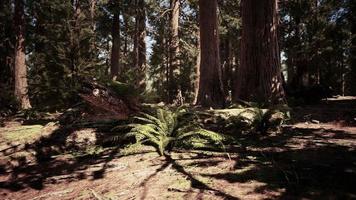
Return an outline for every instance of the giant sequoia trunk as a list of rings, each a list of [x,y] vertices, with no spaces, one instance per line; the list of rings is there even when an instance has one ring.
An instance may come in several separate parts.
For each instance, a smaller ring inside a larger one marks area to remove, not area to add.
[[[171,8],[172,12],[171,19],[171,28],[170,32],[171,36],[170,51],[170,61],[169,78],[170,82],[169,83],[169,91],[168,89],[169,97],[169,101],[171,104],[177,95],[178,89],[177,75],[178,77],[179,73],[179,20],[180,4],[180,0],[171,0]]]
[[[15,12],[14,19],[16,39],[15,49],[14,64],[14,69],[15,89],[14,93],[17,100],[21,109],[27,109],[31,108],[29,98],[27,92],[28,88],[27,77],[27,70],[25,62],[25,21],[24,8],[24,4],[23,0],[15,0]]]
[[[282,86],[280,56],[277,35],[277,27],[278,23],[277,10],[277,0],[242,0],[242,26],[241,57],[241,65],[237,73],[237,81],[235,82],[234,89],[233,100],[256,101],[269,105],[285,103],[285,94]]]
[[[146,20],[145,1],[143,0],[136,0],[136,26],[134,46],[134,56],[135,72],[136,78],[135,85],[141,92],[145,90],[146,86],[145,78],[146,72],[146,45],[145,41],[146,33]]]
[[[220,107],[224,106],[225,96],[223,90],[222,78],[222,74],[220,66],[219,49],[219,34],[218,30],[217,7],[217,0],[199,0],[199,8],[200,14],[199,18],[200,24],[200,32],[201,58],[200,67],[199,88],[197,100],[197,104],[206,107]]]
[[[114,80],[118,78],[120,67],[120,47],[121,43],[120,32],[120,13],[118,12],[116,13],[115,14],[113,19],[112,34],[112,40],[111,61],[111,78]]]

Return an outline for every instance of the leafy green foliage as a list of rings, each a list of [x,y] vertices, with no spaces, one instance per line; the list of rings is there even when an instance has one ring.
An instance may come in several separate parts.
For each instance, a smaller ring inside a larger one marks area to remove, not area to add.
[[[349,52],[351,42],[350,25],[354,21],[347,18],[349,11],[350,13],[349,3],[354,4],[351,0],[339,1],[334,0],[322,1],[317,1],[302,0],[298,1],[289,1],[282,4],[280,12],[281,18],[281,22],[280,31],[281,35],[280,42],[283,54],[283,65],[286,69],[286,76],[288,80],[288,85],[292,87],[292,91],[299,89],[303,86],[311,86],[314,84],[320,84],[331,87],[340,94],[344,93],[349,94],[349,87],[354,84],[347,79],[350,75],[350,69],[347,63],[352,57]]]
[[[164,155],[165,150],[169,151],[176,147],[207,147],[211,144],[215,145],[220,144],[221,146],[224,137],[218,133],[204,129],[197,123],[196,117],[193,113],[189,112],[185,109],[179,108],[173,111],[166,109],[158,108],[155,115],[153,115],[142,113],[142,116],[134,118],[140,123],[129,124],[132,129],[123,137],[135,137],[137,143],[142,143],[146,142],[152,144],[157,150],[160,155]]]
[[[1,85],[0,83],[0,91],[2,91],[0,94],[0,117],[4,117],[14,113],[17,109],[17,103],[12,91],[5,85]]]
[[[252,107],[248,108],[241,112],[237,116],[233,116],[228,119],[227,126],[236,130],[239,130],[243,132],[263,133],[267,133],[269,131],[273,131],[278,130],[283,123],[289,118],[289,108],[285,106],[276,106],[278,107],[267,109],[263,109],[256,107]]]
[[[138,96],[139,94],[139,93],[134,87],[129,84],[120,82],[118,81],[114,81],[110,80],[108,83],[108,85],[117,95],[125,97],[130,96]]]
[[[100,78],[104,73],[105,67],[103,67],[104,61],[99,55],[99,43],[94,32],[93,23],[99,13],[90,13],[89,2],[79,1],[66,1],[54,0],[52,1],[28,1],[29,12],[36,13],[29,20],[27,32],[31,37],[27,38],[27,43],[31,52],[28,57],[29,73],[29,92],[32,104],[36,107],[50,106],[52,108],[66,106],[77,103],[80,98],[75,98],[81,86],[80,81],[80,77],[93,77]]]
[[[180,52],[178,56],[179,62],[179,73],[175,72],[174,76],[170,78],[166,67],[170,65],[170,51],[169,43],[171,35],[169,30],[166,28],[170,26],[171,13],[170,2],[165,0],[163,1],[156,1],[150,0],[148,3],[148,18],[149,22],[152,26],[152,30],[148,30],[148,34],[152,39],[152,52],[149,61],[148,76],[151,82],[149,88],[151,91],[151,96],[155,96],[155,102],[165,101],[168,102],[170,98],[169,94],[177,94],[179,89],[187,102],[191,102],[194,97],[194,83],[196,76],[196,71],[195,67],[198,54],[197,41],[198,40],[197,33],[199,27],[197,26],[198,20],[197,9],[197,5],[195,1],[181,1],[181,10],[185,12],[180,12],[179,33],[179,46]]]
[[[132,95],[132,87],[124,84],[134,83],[138,76],[134,68],[135,60],[135,40],[137,3],[129,0],[115,1],[102,0],[94,1],[65,1],[61,0],[43,1],[27,0],[25,5],[26,25],[25,31],[26,61],[28,68],[29,95],[34,109],[54,110],[77,103],[81,99],[75,98],[82,87],[79,78],[109,79],[110,57],[112,42],[112,24],[114,14],[120,13],[120,73],[118,77],[119,82],[109,83],[118,94]],[[325,1],[291,0],[280,4],[279,44],[283,53],[282,58],[287,85],[296,85],[291,90],[299,90],[305,78],[310,86],[316,83],[332,87],[337,94],[354,95],[356,71],[355,0],[329,0]],[[159,1],[147,0],[145,6],[147,17],[147,73],[144,77],[148,79],[147,85],[150,93],[145,93],[145,102],[168,102],[170,93],[175,94],[179,89],[186,103],[194,99],[197,60],[199,53],[198,41],[199,41],[198,7],[197,0],[181,1],[181,9],[179,20],[179,73],[175,71],[173,77],[168,77],[171,58],[170,46],[171,36],[169,29],[171,16],[170,1],[166,0]],[[239,51],[241,36],[241,24],[240,1],[219,1],[219,15],[220,55],[224,88],[227,95],[233,89],[233,73],[239,68]],[[13,33],[13,0],[3,0],[0,7],[0,116],[8,115],[16,110],[13,95],[13,56],[16,39]],[[297,97],[289,99],[289,103],[298,105],[306,103]],[[242,106],[238,105],[233,108],[260,107],[260,105],[247,103]]]

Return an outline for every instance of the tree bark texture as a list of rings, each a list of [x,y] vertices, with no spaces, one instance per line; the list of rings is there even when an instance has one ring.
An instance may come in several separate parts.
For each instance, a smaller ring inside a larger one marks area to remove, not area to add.
[[[197,104],[198,99],[199,87],[200,71],[201,57],[201,53],[200,48],[201,50],[200,39],[200,31],[198,28],[196,33],[197,41],[197,45],[196,47],[198,51],[198,54],[196,58],[196,67],[195,72],[196,70],[196,75],[194,87],[195,93],[193,104]]]
[[[121,54],[120,48],[121,44],[120,31],[120,12],[117,11],[117,13],[115,13],[113,18],[112,35],[112,40],[111,61],[111,77],[114,81],[115,80],[118,78],[120,67],[120,52]]]
[[[24,4],[23,0],[15,0],[15,12],[14,19],[16,39],[15,49],[14,64],[14,71],[15,89],[14,93],[17,100],[21,109],[27,109],[31,108],[31,106],[28,95],[27,69],[25,62],[26,57],[25,54],[25,21],[24,8]]]
[[[134,50],[135,60],[134,58],[135,66],[135,86],[142,92],[145,90],[146,86],[146,45],[145,41],[146,35],[146,18],[145,1],[143,0],[136,0],[136,29],[134,45]]]
[[[179,63],[180,65],[179,58],[179,26],[180,4],[180,0],[171,0],[171,8],[172,12],[171,17],[171,28],[170,32],[171,36],[170,51],[170,60],[169,81],[170,79],[169,86],[169,102],[172,103],[176,96],[179,88],[178,84],[179,84],[177,80],[180,72],[179,69]]]
[[[239,100],[260,102],[269,105],[285,103],[285,94],[282,85],[281,71],[280,54],[278,43],[277,30],[278,20],[277,9],[277,0],[242,0],[242,30],[241,53],[240,55],[241,65],[237,73],[237,81],[235,81],[235,88],[233,96],[233,101],[237,102]]]
[[[206,107],[223,107],[225,102],[225,97],[223,89],[222,74],[220,65],[219,44],[218,20],[217,15],[217,0],[199,0],[199,14],[200,30],[201,58],[200,69],[199,86],[199,90],[197,100],[197,104]]]

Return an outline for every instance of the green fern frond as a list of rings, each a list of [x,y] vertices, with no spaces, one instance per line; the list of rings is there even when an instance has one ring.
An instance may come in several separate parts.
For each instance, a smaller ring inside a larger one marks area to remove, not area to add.
[[[185,109],[178,108],[172,111],[167,109],[159,108],[156,111],[156,116],[150,115],[151,114],[142,113],[140,117],[135,117],[135,119],[143,123],[132,124],[128,125],[132,130],[124,136],[127,137],[135,137],[137,142],[141,142],[146,141],[152,144],[157,150],[160,155],[163,155],[166,150],[170,150],[174,147],[180,147],[176,145],[182,144],[183,139],[184,143],[197,141],[199,138],[206,141],[207,146],[210,140],[210,142],[222,144],[224,138],[218,133],[201,128],[197,122],[196,114],[189,112]]]
[[[219,134],[215,132],[203,129],[198,129],[193,131],[187,132],[182,134],[177,137],[177,140],[182,140],[191,137],[196,136],[200,136],[206,138],[215,142],[219,142],[223,141],[223,137]]]

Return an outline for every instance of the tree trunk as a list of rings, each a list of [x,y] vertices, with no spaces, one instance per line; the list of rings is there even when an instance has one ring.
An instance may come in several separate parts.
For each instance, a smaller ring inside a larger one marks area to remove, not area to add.
[[[27,109],[31,108],[31,106],[27,92],[28,92],[27,74],[27,70],[25,62],[25,21],[24,8],[24,4],[23,0],[15,0],[15,12],[14,19],[16,39],[15,50],[14,65],[14,69],[15,89],[14,93],[17,100],[21,109]]]
[[[97,0],[91,0],[90,3],[90,12],[91,22],[92,36],[91,41],[91,52],[93,52],[95,53],[97,48],[96,43],[96,15],[95,10],[96,12],[96,6]],[[93,57],[90,59],[94,59],[95,58]],[[94,56],[93,53],[91,54]]]
[[[223,91],[222,74],[220,65],[219,44],[218,20],[217,15],[217,0],[199,0],[199,4],[200,14],[199,18],[200,24],[201,57],[200,71],[199,84],[199,90],[197,100],[197,104],[206,107],[223,107],[225,102],[225,96]]]
[[[280,54],[278,43],[277,30],[278,21],[277,10],[277,0],[242,0],[242,25],[241,58],[241,66],[237,73],[237,80],[234,86],[236,89],[232,100],[236,102],[240,100],[249,101],[255,101],[269,105],[285,103],[285,97],[284,90],[282,86]]]
[[[194,84],[195,90],[195,95],[194,99],[193,104],[197,104],[198,99],[199,87],[200,71],[201,57],[201,53],[200,48],[201,50],[200,39],[200,31],[198,27],[197,32],[197,46],[198,54],[196,58],[196,73],[195,86]]]
[[[178,88],[179,88],[177,80],[177,76],[179,76],[179,63],[180,65],[179,58],[179,22],[180,4],[180,0],[171,0],[171,8],[172,12],[171,19],[171,28],[170,32],[171,36],[170,49],[170,61],[169,80],[170,78],[169,87],[169,101],[171,104],[177,95]]]
[[[295,29],[295,38],[297,46],[296,47],[294,56],[296,56],[293,60],[296,67],[296,72],[293,77],[292,84],[292,88],[296,90],[306,87],[309,87],[309,68],[308,66],[309,64],[307,60],[301,45],[302,43],[301,31],[300,29],[301,25],[301,21],[299,16],[295,17],[295,19],[296,24]]]
[[[230,89],[231,89],[232,69],[232,57],[233,59],[231,40],[229,35],[229,33],[220,44],[221,46],[222,69],[222,73],[224,89],[224,93],[227,94],[228,94]]]
[[[127,31],[128,33],[128,25],[129,27],[128,19],[129,21],[127,14],[124,13],[123,16],[123,33],[125,34],[124,39],[123,55],[126,57],[128,54],[128,36]]]
[[[146,33],[146,18],[145,1],[143,0],[136,0],[136,30],[134,42],[134,59],[136,76],[134,85],[142,92],[145,90],[146,86],[145,78],[146,74],[146,45],[145,41]]]
[[[112,32],[112,40],[111,61],[111,72],[110,74],[112,79],[115,80],[118,78],[120,67],[120,48],[121,44],[120,31],[120,13],[118,10],[114,15],[113,21]]]
[[[348,82],[349,88],[349,95],[356,95],[356,83],[355,85],[356,79],[356,2],[354,1],[349,1],[351,14],[349,15],[350,19],[349,19],[351,26],[351,38],[350,57],[350,66],[351,70]]]

